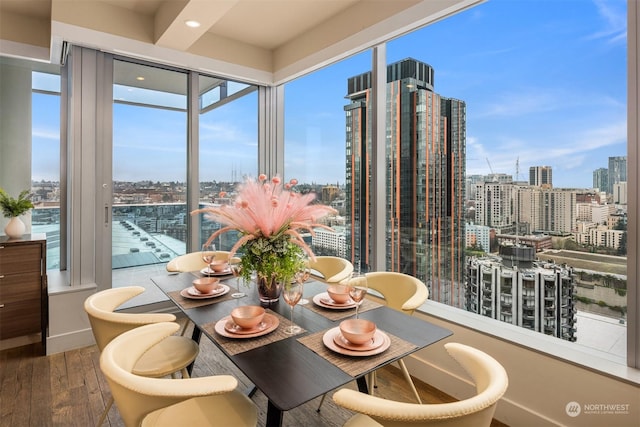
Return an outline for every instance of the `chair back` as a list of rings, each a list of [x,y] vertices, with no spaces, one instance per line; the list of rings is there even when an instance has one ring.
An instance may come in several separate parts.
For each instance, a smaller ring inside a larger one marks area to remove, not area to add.
[[[84,308],[89,318],[95,340],[98,347],[101,351],[116,337],[124,332],[143,325],[160,322],[172,322],[176,319],[175,315],[167,313],[118,313],[113,311],[120,305],[145,291],[145,288],[138,286],[129,286],[109,289],[95,293],[87,298],[84,303]]]
[[[414,311],[428,299],[429,293],[427,286],[420,280],[412,276],[403,273],[382,271],[380,272],[371,272],[366,274],[368,287],[380,293],[384,298],[388,306],[411,315]]]
[[[166,270],[169,272],[183,272],[198,271],[208,266],[202,259],[201,252],[193,252],[178,256],[169,261],[166,266]],[[217,260],[228,260],[230,256],[230,251],[216,251],[214,259]]]
[[[458,343],[448,343],[444,345],[448,352],[465,370],[475,380],[476,392],[472,397],[451,403],[437,404],[418,404],[393,401],[365,394],[349,389],[342,389],[336,392],[333,397],[335,402],[341,406],[364,415],[356,415],[362,426],[366,424],[367,417],[385,426],[395,427],[418,426],[469,426],[477,427],[490,426],[497,404],[508,388],[508,376],[502,365],[489,355],[477,349]]]
[[[237,386],[237,381],[234,377],[227,375],[176,380],[161,378],[151,378],[139,376],[132,373],[134,367],[143,354],[179,329],[179,325],[172,322],[163,322],[139,327],[114,338],[105,348],[100,357],[100,367],[106,378],[123,422],[127,427],[140,426],[144,417],[151,412],[183,401],[192,397],[218,394],[233,391]]]
[[[326,283],[338,283],[350,277],[354,269],[352,263],[344,258],[332,256],[316,256],[315,261],[310,259],[309,262],[309,266],[312,270],[312,276]],[[314,273],[314,270],[322,275],[321,277]]]

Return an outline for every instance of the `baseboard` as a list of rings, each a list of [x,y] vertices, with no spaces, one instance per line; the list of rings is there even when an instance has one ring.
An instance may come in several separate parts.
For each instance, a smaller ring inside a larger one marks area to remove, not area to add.
[[[91,328],[81,330],[49,337],[47,339],[47,355],[55,354],[74,349],[95,345],[95,341]]]

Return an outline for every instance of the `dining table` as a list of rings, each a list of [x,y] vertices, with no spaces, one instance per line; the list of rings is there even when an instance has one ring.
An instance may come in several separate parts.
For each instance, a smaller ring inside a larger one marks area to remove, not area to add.
[[[355,316],[355,309],[334,306],[326,297],[327,284],[313,279],[304,283],[303,298],[310,300],[307,304],[295,306],[293,320],[301,329],[296,335],[287,335],[284,330],[290,324],[290,307],[283,300],[267,305],[260,303],[255,285],[230,276],[219,275],[224,291],[214,297],[201,296],[192,290],[192,282],[203,275],[203,271],[172,273],[151,278],[152,282],[161,289],[186,317],[194,324],[192,338],[199,343],[203,334],[216,345],[255,386],[253,390],[260,390],[268,399],[266,427],[281,426],[286,412],[355,380],[359,390],[368,393],[366,375],[452,335],[451,331],[422,319],[394,310],[373,298],[367,298],[360,303],[358,317],[374,322],[380,334],[381,346],[370,351],[349,350],[348,346],[336,345],[339,322]],[[264,329],[256,333],[234,334],[228,327],[231,310],[240,305],[262,305],[266,309]]]

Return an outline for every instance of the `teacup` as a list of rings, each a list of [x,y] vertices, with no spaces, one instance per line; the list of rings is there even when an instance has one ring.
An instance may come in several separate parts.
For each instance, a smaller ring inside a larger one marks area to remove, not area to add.
[[[339,326],[341,332],[344,338],[350,342],[357,345],[363,345],[367,343],[371,343],[377,328],[375,323],[364,319],[348,319],[341,322]]]
[[[208,294],[212,293],[220,288],[220,280],[216,278],[206,277],[202,277],[204,278],[199,278],[193,281],[193,285],[200,293],[204,294]]]
[[[259,325],[262,321],[265,314],[265,310],[262,306],[248,305],[244,306],[235,307],[231,312],[231,317],[236,325],[242,328],[249,329],[253,328]]]

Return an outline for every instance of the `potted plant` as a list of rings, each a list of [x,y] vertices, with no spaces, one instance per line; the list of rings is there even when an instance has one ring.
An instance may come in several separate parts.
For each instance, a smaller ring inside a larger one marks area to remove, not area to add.
[[[0,208],[5,217],[10,218],[9,222],[4,229],[5,234],[11,238],[19,238],[25,233],[25,226],[19,216],[27,212],[34,207],[29,191],[25,190],[20,193],[17,198],[11,197],[4,189],[0,188]]]
[[[232,256],[239,250],[243,252],[241,274],[247,281],[255,272],[258,291],[262,302],[267,303],[277,301],[283,283],[291,280],[304,263],[302,256],[305,254],[313,259],[314,255],[300,233],[305,231],[314,234],[313,228],[318,227],[333,230],[317,221],[327,215],[336,213],[335,209],[325,205],[312,203],[316,194],[300,194],[291,190],[298,183],[295,179],[283,184],[278,176],[269,180],[263,173],[256,181],[248,179],[241,188],[234,204],[202,208],[191,213],[204,213],[207,219],[226,225],[212,234],[207,244],[223,233],[235,230],[240,233],[240,238],[230,251]]]

